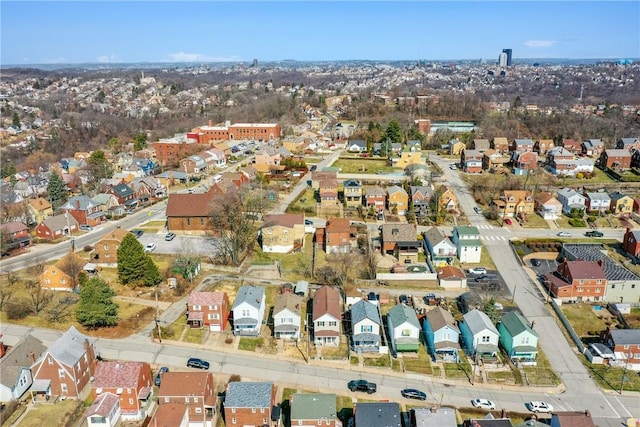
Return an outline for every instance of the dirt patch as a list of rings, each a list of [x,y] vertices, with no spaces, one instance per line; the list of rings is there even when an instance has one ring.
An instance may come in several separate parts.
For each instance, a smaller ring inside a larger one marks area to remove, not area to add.
[[[144,327],[154,318],[155,308],[151,307],[143,307],[134,318],[123,319],[115,326],[96,329],[88,329],[82,328],[81,332],[90,336],[104,338],[112,338],[114,339],[127,337],[135,333]]]

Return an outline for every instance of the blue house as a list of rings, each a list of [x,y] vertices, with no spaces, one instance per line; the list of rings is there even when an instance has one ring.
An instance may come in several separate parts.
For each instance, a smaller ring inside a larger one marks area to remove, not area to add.
[[[445,361],[455,362],[459,361],[458,349],[460,350],[459,340],[460,332],[455,320],[450,312],[439,307],[429,311],[424,318],[423,327],[424,330],[429,352],[433,359],[439,358]]]
[[[361,300],[352,305],[351,310],[351,320],[352,330],[353,350],[361,352],[378,352],[380,343],[381,320],[377,305],[365,300]]]
[[[536,365],[538,334],[532,329],[531,325],[521,314],[512,311],[504,314],[501,319],[498,325],[498,331],[500,335],[500,343],[504,349],[508,357],[515,362],[526,365]]]

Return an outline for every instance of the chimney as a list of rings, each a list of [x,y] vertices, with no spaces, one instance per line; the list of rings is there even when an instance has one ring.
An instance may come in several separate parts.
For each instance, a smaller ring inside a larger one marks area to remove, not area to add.
[[[0,358],[1,358],[5,355],[6,351],[6,348],[2,339],[2,335],[0,333]]]
[[[33,352],[29,352],[29,356],[33,364],[37,363],[36,362],[36,358],[34,353]]]
[[[213,121],[211,120],[208,121],[208,126],[211,127],[213,126]]]
[[[78,200],[76,200],[75,205],[76,205],[76,209],[80,209],[80,201]]]
[[[600,265],[603,269],[604,267],[604,261],[605,260],[602,259],[598,260],[598,265]]]

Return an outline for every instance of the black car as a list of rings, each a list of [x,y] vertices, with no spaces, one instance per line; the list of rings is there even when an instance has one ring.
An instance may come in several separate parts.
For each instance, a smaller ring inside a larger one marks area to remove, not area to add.
[[[141,237],[144,233],[144,231],[139,229],[135,229],[131,231],[134,235],[137,238]]]
[[[358,391],[363,391],[369,394],[374,394],[377,390],[377,384],[369,382],[365,380],[353,380],[348,382],[348,387],[351,392]]]
[[[203,369],[207,370],[210,366],[209,362],[206,361],[198,358],[189,358],[187,362],[187,367],[189,367]]]
[[[539,259],[532,259],[531,262],[532,265],[537,267],[541,265],[541,260]]]
[[[419,390],[415,389],[403,389],[402,391],[401,389],[401,394],[404,398],[411,399],[422,400],[426,400],[427,398],[427,394]]]
[[[602,232],[594,230],[593,230],[585,233],[585,236],[590,237],[603,237],[604,235]]]
[[[161,375],[169,371],[169,368],[167,367],[161,367],[157,373],[154,379],[154,382],[156,386],[160,386],[161,382]]]

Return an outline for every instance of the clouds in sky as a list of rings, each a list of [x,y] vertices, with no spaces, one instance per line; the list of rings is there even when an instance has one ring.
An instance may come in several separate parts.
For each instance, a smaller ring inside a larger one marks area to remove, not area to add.
[[[558,43],[557,41],[551,40],[528,40],[523,44],[527,47],[534,48],[547,48],[552,47]]]
[[[195,53],[178,52],[176,53],[171,53],[166,56],[166,61],[171,62],[222,62],[239,61],[242,59],[238,56],[222,57],[211,57],[203,54]]]

